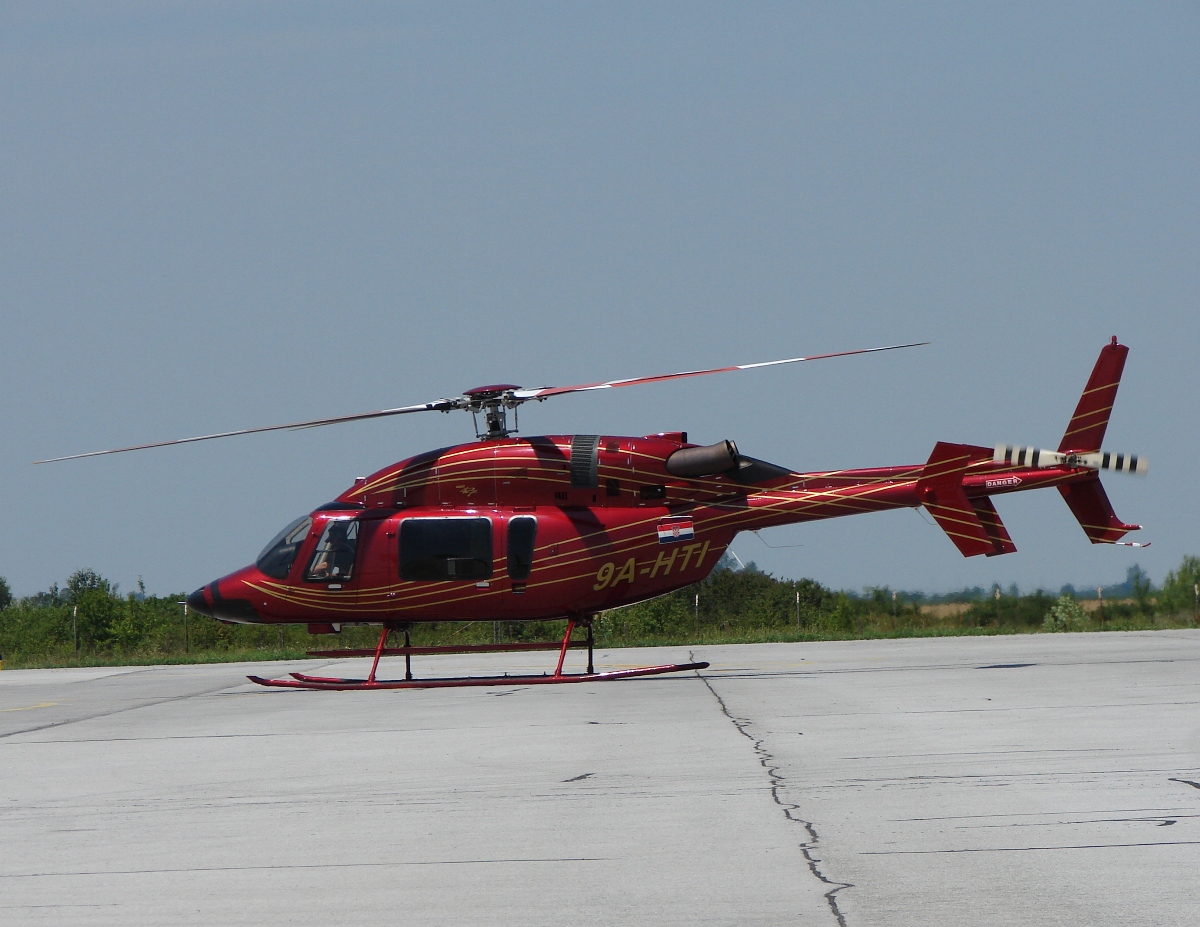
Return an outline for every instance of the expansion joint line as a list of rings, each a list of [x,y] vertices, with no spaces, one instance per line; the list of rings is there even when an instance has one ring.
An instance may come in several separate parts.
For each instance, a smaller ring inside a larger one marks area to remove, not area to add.
[[[803,826],[809,838],[799,845],[811,874],[830,889],[823,894],[839,927],[847,927],[846,919],[838,904],[836,895],[844,889],[854,887],[853,883],[833,881],[821,871],[819,857],[815,855],[819,849],[820,840],[813,823],[800,817],[798,805],[785,801],[781,793],[787,780],[780,771],[776,760],[766,748],[762,739],[757,737],[749,730],[751,721],[733,716],[722,697],[715,689],[707,676],[697,671],[697,675],[708,689],[718,704],[721,711],[735,727],[739,733],[751,742],[754,751],[769,779],[771,796],[788,821]],[[689,651],[689,661],[695,662],[695,654]]]

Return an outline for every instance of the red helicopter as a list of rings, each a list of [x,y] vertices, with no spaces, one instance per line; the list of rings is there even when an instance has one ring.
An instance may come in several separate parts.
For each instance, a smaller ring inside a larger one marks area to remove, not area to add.
[[[54,458],[64,460],[283,429],[303,428],[427,411],[469,410],[476,419],[477,441],[414,456],[376,472],[283,529],[251,564],[188,595],[188,608],[226,623],[305,624],[312,633],[333,633],[348,625],[381,625],[378,645],[372,650],[312,651],[317,656],[372,656],[371,671],[361,680],[293,673],[289,679],[248,678],[264,686],[318,689],[379,689],[474,685],[564,683],[642,676],[705,668],[705,662],[594,672],[592,627],[598,613],[668,593],[706,577],[738,532],[896,508],[924,506],[964,556],[1006,554],[1016,549],[991,501],[991,496],[1056,486],[1092,543],[1143,545],[1120,540],[1136,526],[1118,520],[1099,480],[1099,470],[1145,474],[1146,458],[1100,450],[1128,351],[1115,337],[1104,346],[1057,451],[1001,444],[993,448],[938,442],[925,464],[799,473],[742,454],[731,440],[698,447],[681,431],[634,437],[587,435],[516,437],[518,406],[554,396],[918,346],[909,344],[574,386],[525,389],[508,383],[475,388],[456,398],[397,408]],[[408,634],[413,623],[473,619],[542,621],[566,618],[569,623],[560,642],[413,647]],[[412,655],[557,649],[557,668],[546,675],[420,679],[412,675]],[[405,656],[405,679],[377,679],[381,657]],[[570,648],[587,648],[587,671],[563,672]],[[387,646],[394,631],[404,632],[404,646]]]

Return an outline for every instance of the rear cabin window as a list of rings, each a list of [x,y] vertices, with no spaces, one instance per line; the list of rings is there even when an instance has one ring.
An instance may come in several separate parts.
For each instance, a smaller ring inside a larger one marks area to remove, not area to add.
[[[355,563],[359,524],[356,519],[333,519],[327,522],[315,549],[305,576],[306,580],[336,583],[344,582],[352,577]]]
[[[286,579],[292,567],[300,547],[306,539],[313,520],[307,515],[294,521],[286,527],[265,547],[256,560],[256,565],[263,574],[277,579]]]
[[[536,518],[531,516],[516,516],[509,521],[507,543],[507,562],[509,576],[514,580],[526,580],[530,575],[534,553],[537,527]]]
[[[479,580],[492,577],[493,556],[491,520],[486,518],[408,518],[401,523],[399,546],[400,575],[403,580],[414,581]]]

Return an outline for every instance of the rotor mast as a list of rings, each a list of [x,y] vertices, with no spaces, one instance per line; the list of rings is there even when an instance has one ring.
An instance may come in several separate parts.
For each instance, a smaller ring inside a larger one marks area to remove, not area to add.
[[[514,391],[521,387],[509,384],[499,384],[467,390],[464,395],[467,401],[466,406],[472,414],[477,436],[480,440],[500,440],[518,432],[518,419],[517,410],[522,401],[514,397]],[[507,424],[507,413],[510,409],[514,414],[513,426],[510,430]],[[486,429],[480,430],[478,416],[481,412],[484,416]]]

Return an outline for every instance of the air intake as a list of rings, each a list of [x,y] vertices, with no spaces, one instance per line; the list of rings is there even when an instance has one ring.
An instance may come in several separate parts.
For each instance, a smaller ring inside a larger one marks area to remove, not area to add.
[[[573,488],[593,489],[598,487],[598,444],[600,439],[598,435],[574,435],[572,438],[570,468],[571,484]]]

